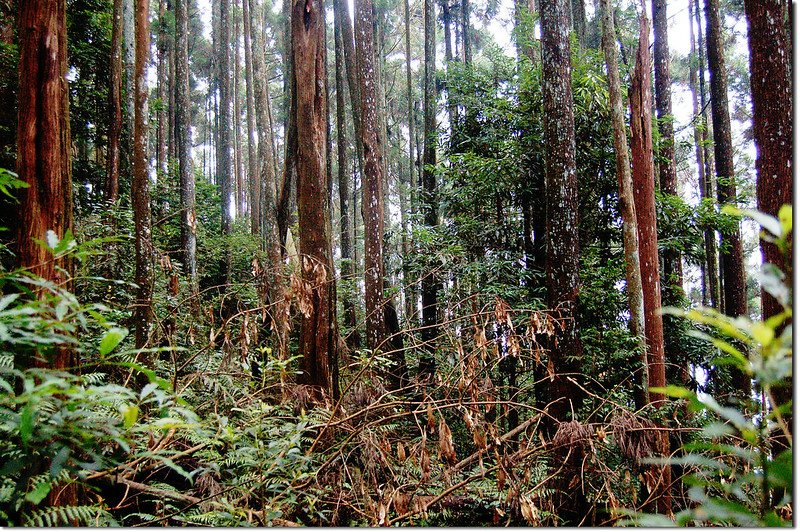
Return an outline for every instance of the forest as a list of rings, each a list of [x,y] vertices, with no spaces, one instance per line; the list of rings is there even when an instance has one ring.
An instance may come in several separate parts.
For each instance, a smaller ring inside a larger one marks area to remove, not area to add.
[[[8,0],[0,6],[0,226],[0,526],[792,526],[793,522],[792,396],[793,2],[782,0]]]

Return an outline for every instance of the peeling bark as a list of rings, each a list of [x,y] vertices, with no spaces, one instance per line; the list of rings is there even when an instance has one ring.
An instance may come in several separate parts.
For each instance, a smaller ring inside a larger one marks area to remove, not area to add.
[[[335,346],[335,292],[330,235],[331,231],[330,214],[326,208],[327,202],[319,200],[327,195],[326,170],[327,96],[325,92],[325,27],[323,0],[294,0],[291,13],[292,72],[296,100],[291,107],[296,114],[297,142],[297,199],[300,230],[299,248],[304,297],[308,297],[309,307],[302,317],[299,348],[302,355],[298,382],[312,386],[329,394],[334,399],[338,398],[337,357]]]
[[[639,41],[634,72],[631,81],[630,103],[631,111],[631,131],[634,195],[639,241],[640,267],[642,282],[648,366],[648,386],[653,387],[665,387],[666,382],[663,322],[660,312],[661,300],[655,202],[655,182],[652,135],[652,99],[650,79],[651,63],[649,48],[649,22],[645,16],[641,16]],[[672,511],[670,488],[671,482],[671,466],[654,466],[654,476],[657,480],[653,492],[658,511],[669,515]],[[670,451],[667,432],[660,432],[658,438],[658,454],[664,456]],[[649,401],[658,404],[666,399],[662,392],[649,391]]]
[[[619,191],[620,214],[623,221],[623,241],[626,272],[627,294],[631,318],[630,325],[632,334],[638,338],[642,361],[642,374],[638,381],[641,387],[637,394],[637,407],[641,409],[646,403],[648,386],[646,345],[644,345],[645,327],[642,279],[639,255],[639,243],[637,229],[637,220],[625,121],[625,115],[622,98],[614,26],[612,0],[601,0],[602,34],[602,45],[608,72],[609,95],[612,111],[613,136],[616,155],[616,168]]]

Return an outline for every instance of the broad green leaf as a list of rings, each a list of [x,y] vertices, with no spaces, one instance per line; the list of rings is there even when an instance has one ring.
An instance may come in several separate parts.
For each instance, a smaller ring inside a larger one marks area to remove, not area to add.
[[[786,204],[781,206],[778,213],[778,219],[781,225],[783,231],[783,235],[787,235],[792,232],[793,228],[793,208],[791,204]]]
[[[696,396],[695,392],[686,388],[674,385],[668,385],[664,387],[651,387],[649,391],[656,393],[662,393],[670,397],[681,399],[690,399]]]
[[[128,404],[121,408],[123,419],[124,428],[127,429],[131,428],[136,422],[138,418],[139,410],[138,406]]]
[[[51,484],[48,482],[39,483],[33,491],[29,492],[25,495],[25,499],[35,505],[37,505],[48,495],[51,490]]]
[[[34,408],[31,403],[27,403],[22,410],[20,414],[20,420],[19,429],[20,435],[23,445],[27,445],[32,435],[33,429],[33,425],[35,414]]]
[[[768,345],[774,338],[775,331],[760,321],[753,324],[751,329],[751,333],[756,341],[762,345]]]
[[[721,210],[722,214],[737,215],[744,215],[751,218],[771,234],[779,237],[782,236],[782,230],[781,223],[775,218],[767,214],[754,210],[749,209],[741,210],[729,205],[724,205]]]
[[[128,330],[124,328],[114,327],[106,332],[101,341],[98,350],[101,356],[106,356],[117,347],[122,340],[127,336]]]

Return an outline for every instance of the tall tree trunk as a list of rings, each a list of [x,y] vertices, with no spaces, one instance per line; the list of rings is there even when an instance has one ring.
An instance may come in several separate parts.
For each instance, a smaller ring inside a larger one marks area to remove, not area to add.
[[[634,195],[638,229],[641,273],[645,314],[645,332],[648,351],[649,387],[665,387],[663,322],[660,314],[661,302],[657,240],[655,200],[655,182],[652,152],[652,99],[650,89],[649,23],[643,16],[640,20],[640,44],[637,52],[636,65],[631,81],[630,103],[631,107],[631,133]],[[662,393],[650,392],[650,402],[663,401],[665,397]]]
[[[218,58],[218,68],[217,75],[219,90],[218,128],[219,142],[217,146],[217,172],[221,195],[221,208],[222,232],[226,237],[232,233],[233,183],[231,149],[231,98],[230,23],[230,0],[222,0],[219,5],[220,9],[218,40],[216,47]],[[231,272],[230,249],[224,252],[224,284],[229,281]]]
[[[335,294],[330,236],[331,232],[330,213],[326,210],[327,202],[323,200],[328,190],[326,179],[326,95],[324,90],[325,68],[325,14],[322,0],[294,0],[291,15],[292,70],[296,102],[291,107],[296,114],[297,140],[297,198],[300,235],[299,247],[305,307],[302,318],[299,349],[302,355],[299,383],[313,386],[330,394],[333,399],[338,399],[336,336],[335,327]]]
[[[246,214],[247,205],[246,198],[246,187],[244,179],[244,168],[242,140],[240,123],[241,119],[241,92],[240,81],[241,75],[240,64],[241,60],[240,55],[239,37],[241,29],[238,7],[238,1],[234,0],[236,9],[233,26],[234,30],[232,41],[234,48],[233,81],[233,102],[234,112],[232,121],[234,136],[235,195],[236,201],[236,218],[243,218]]]
[[[654,36],[654,55],[656,108],[660,135],[659,152],[659,173],[660,189],[663,194],[678,195],[672,108],[667,9],[667,0],[652,0]],[[667,303],[675,305],[683,295],[682,282],[683,275],[680,250],[665,250],[664,255],[664,263],[665,295],[668,295]]]
[[[424,0],[424,108],[423,131],[424,143],[421,202],[424,215],[424,224],[431,228],[438,224],[438,205],[436,193],[436,178],[433,169],[436,163],[436,99],[435,76],[435,19],[434,0]],[[438,274],[435,270],[426,273],[422,279],[422,324],[421,337],[427,352],[420,359],[419,375],[423,379],[431,379],[435,371],[434,343],[438,333],[438,295],[439,285]]]
[[[462,31],[462,35],[464,59],[465,65],[472,65],[472,45],[470,35],[470,5],[469,0],[461,0]]]
[[[745,11],[749,25],[750,63],[754,137],[757,149],[757,201],[759,210],[776,217],[782,205],[792,203],[793,187],[793,116],[791,52],[782,0],[758,1],[746,0]],[[792,253],[784,257],[774,244],[761,239],[760,243],[764,263],[776,264],[786,276],[788,286],[793,286]],[[762,288],[762,315],[765,320],[783,311],[782,305]],[[784,385],[773,389],[777,406],[791,402],[793,388],[790,378]],[[793,434],[792,411],[784,418],[791,434]],[[781,436],[779,442],[784,448],[791,448],[788,438]],[[781,327],[792,323],[790,317]],[[793,10],[793,3],[788,7]]]
[[[46,232],[51,231],[60,239],[72,228],[72,210],[69,101],[67,79],[67,43],[66,0],[27,0],[18,4],[19,71],[17,142],[17,174],[29,186],[19,190],[17,254],[20,267],[27,269],[33,274],[64,288],[71,288],[72,261],[68,258],[53,259],[52,253],[39,243],[48,241]],[[78,357],[73,349],[63,346],[50,350],[41,345],[31,365],[77,372]],[[78,504],[77,482],[60,482],[49,492],[47,506],[74,506]],[[46,457],[38,464],[32,464],[36,472],[47,472],[50,458]]]
[[[547,427],[550,438],[554,437],[559,422],[567,421],[569,413],[578,409],[584,394],[575,380],[581,368],[582,346],[577,323],[578,314],[577,301],[579,290],[579,254],[578,185],[576,168],[574,114],[572,93],[569,24],[569,0],[541,0],[543,134],[545,147],[546,219],[548,239],[545,264],[547,291],[546,302],[554,319],[559,322],[549,343],[549,366],[552,370],[549,388],[550,407],[549,412],[552,418]],[[565,475],[578,474],[582,453],[555,448],[554,457],[555,466],[569,472],[555,475],[561,480],[553,480],[562,487],[555,497],[556,509],[569,525],[579,525],[588,513],[588,504],[585,493],[580,488],[567,495],[563,487]]]
[[[126,111],[125,116],[127,123],[127,146],[132,156],[133,148],[133,134],[134,127],[133,123],[135,114],[135,76],[136,46],[135,5],[136,0],[123,0],[123,29],[124,51],[125,87],[125,95]]]
[[[18,16],[19,68],[17,143],[17,174],[29,187],[19,189],[17,255],[20,267],[25,268],[32,274],[69,289],[71,261],[63,258],[54,261],[52,252],[39,243],[48,241],[47,233],[52,230],[60,240],[72,227],[71,149],[67,71],[66,9],[65,0],[30,0],[20,3]],[[35,365],[62,369],[75,367],[76,358],[73,350],[60,349],[54,351],[52,360],[36,360]]]
[[[346,104],[345,92],[347,89],[345,77],[345,71],[341,25],[338,17],[334,17],[335,59],[337,143],[337,167],[340,214],[340,241],[342,261],[341,268],[341,278],[349,280],[353,279],[353,250],[351,216],[351,183],[347,157]],[[352,346],[357,344],[355,304],[353,300],[353,294],[347,292],[343,299],[344,321],[345,325],[351,332],[347,343]]]
[[[168,80],[167,69],[168,65],[167,48],[167,0],[159,0],[158,4],[157,49],[157,93],[159,104],[157,111],[156,144],[156,155],[158,178],[166,177],[167,167],[168,105],[169,101],[168,94]]]
[[[354,135],[357,153],[359,175],[363,175],[364,165],[364,150],[361,133],[362,112],[361,107],[360,88],[357,81],[353,30],[349,14],[345,3],[341,0],[334,0],[334,14],[340,24],[342,35],[344,61],[353,115]]]
[[[267,269],[270,273],[268,277],[268,303],[273,306],[272,317],[279,355],[282,359],[287,354],[288,312],[281,288],[284,284],[283,280],[282,239],[276,195],[277,188],[275,168],[275,156],[270,115],[270,101],[268,89],[268,77],[265,66],[262,33],[259,29],[255,0],[246,0],[249,4],[253,70],[256,123],[259,141],[258,147],[260,166],[258,193],[260,197],[260,217],[259,224],[263,237],[268,260]],[[286,145],[293,145],[291,138]],[[294,124],[294,118],[290,118],[290,123]]]
[[[119,195],[120,155],[120,145],[122,129],[122,36],[122,16],[123,0],[114,0],[112,15],[112,33],[110,65],[109,104],[110,115],[108,137],[107,175],[104,190],[104,199],[109,202],[116,202]]]
[[[716,202],[717,190],[716,180],[713,174],[713,156],[709,148],[710,130],[707,107],[708,103],[705,76],[706,69],[705,64],[706,50],[704,34],[702,30],[700,5],[698,0],[694,0],[695,16],[698,35],[698,66],[701,113],[703,127],[702,131],[704,170],[705,183],[704,187],[705,193],[704,197]],[[720,291],[719,266],[719,256],[717,252],[718,238],[714,229],[709,228],[704,232],[706,259],[706,267],[710,289],[711,306],[717,309],[722,309],[722,299]]]
[[[261,207],[261,189],[258,168],[257,142],[264,142],[264,139],[257,139],[256,128],[256,116],[255,97],[253,88],[255,83],[253,61],[253,26],[252,21],[253,15],[250,11],[250,0],[243,0],[243,20],[245,59],[246,106],[248,163],[248,173],[249,197],[248,202],[250,214],[250,230],[253,235],[260,235]]]
[[[361,136],[364,149],[363,211],[365,227],[365,293],[367,346],[371,349],[377,349],[385,340],[384,300],[383,290],[384,278],[383,251],[384,214],[383,165],[384,154],[379,127],[375,59],[375,52],[373,42],[373,8],[371,0],[356,0],[355,39],[356,61],[360,89],[362,116]]]
[[[414,98],[412,79],[411,59],[412,55],[410,33],[410,11],[409,0],[404,0],[404,38],[405,36],[407,109],[408,131],[408,173],[409,199],[408,203],[409,213],[413,216],[416,211],[417,181],[415,171],[414,143],[415,139]],[[416,313],[417,303],[417,283],[412,281],[409,261],[410,257],[410,252],[414,245],[406,223],[404,221],[403,232],[406,242],[404,250],[403,261],[404,272],[403,276],[404,284],[405,316],[407,321]]]
[[[756,162],[757,178],[757,201],[759,210],[776,217],[781,206],[792,203],[793,183],[792,164],[793,142],[793,111],[790,44],[787,34],[784,2],[779,0],[759,1],[747,0],[744,5],[749,27],[748,32],[750,52],[750,78],[753,106],[753,125],[757,154]],[[775,264],[787,275],[787,284],[792,287],[792,273],[790,257],[783,257],[775,245],[761,238],[760,244],[764,262]],[[762,311],[764,320],[783,311],[782,305],[768,293],[762,291]]]
[[[578,44],[581,49],[585,48],[586,38],[586,21],[585,0],[572,0],[571,10],[572,20],[572,27],[577,39]]]
[[[647,377],[647,351],[644,342],[645,328],[642,279],[640,267],[636,212],[629,154],[618,64],[613,15],[613,7],[610,0],[601,0],[602,34],[602,45],[608,72],[609,96],[612,109],[612,118],[617,175],[619,190],[620,213],[623,221],[623,240],[626,270],[627,294],[631,317],[630,325],[632,334],[637,337],[642,359],[642,374],[639,382],[642,386],[637,397],[637,407],[641,409],[646,403],[648,386]]]
[[[554,402],[550,412],[555,420],[567,420],[567,413],[578,407],[581,395],[580,390],[566,378],[579,371],[582,349],[577,324],[577,300],[579,285],[578,195],[575,155],[574,115],[572,97],[568,11],[568,0],[542,1],[542,80],[544,127],[544,143],[546,147],[546,175],[547,233],[549,237],[546,260],[547,304],[560,322],[550,355],[555,374],[551,384],[551,398]]]
[[[650,75],[651,61],[649,50],[649,22],[643,14],[640,18],[640,35],[635,67],[631,81],[630,103],[631,109],[631,134],[633,169],[634,198],[638,227],[640,263],[643,291],[644,312],[648,365],[648,386],[653,387],[666,387],[663,321],[660,313],[661,301],[655,199],[655,183],[652,136],[652,100]],[[665,514],[671,514],[672,510],[670,489],[671,481],[671,466],[656,466],[645,474],[651,474],[652,488],[658,511]],[[655,453],[663,457],[669,455],[669,441],[667,432],[658,432]],[[662,392],[649,391],[649,401],[658,404],[666,398]]]
[[[695,0],[689,0],[688,4],[689,16],[690,44],[689,77],[689,86],[692,97],[692,105],[693,127],[695,150],[695,159],[698,171],[698,188],[701,198],[707,197],[706,186],[704,137],[705,125],[704,121],[705,113],[703,109],[702,115],[699,102],[698,59],[694,27],[694,19],[693,8]],[[701,297],[703,305],[710,305],[710,283],[707,278],[709,273],[707,262],[703,261],[701,265]],[[704,237],[709,232],[704,230]]]
[[[132,196],[135,236],[135,281],[138,287],[133,315],[136,348],[143,348],[148,341],[151,314],[153,283],[153,248],[151,230],[150,184],[147,146],[149,113],[148,108],[147,66],[149,60],[150,42],[149,0],[136,0],[136,36],[135,91],[134,138]]]
[[[718,199],[720,204],[737,204],[733,153],[727,91],[727,76],[721,30],[719,0],[706,0],[707,41],[711,91],[711,101]],[[725,315],[736,316],[747,314],[747,309],[743,249],[740,228],[738,224],[730,234],[723,234],[723,240],[727,242],[728,252],[721,252],[721,275]],[[750,397],[751,381],[743,372],[732,370],[733,384],[746,397]]]
[[[193,290],[197,289],[196,241],[195,180],[192,155],[191,120],[191,104],[189,78],[188,29],[188,0],[175,0],[176,26],[176,36],[175,83],[177,155],[179,167],[181,210],[181,239],[183,255],[184,272],[188,277]]]

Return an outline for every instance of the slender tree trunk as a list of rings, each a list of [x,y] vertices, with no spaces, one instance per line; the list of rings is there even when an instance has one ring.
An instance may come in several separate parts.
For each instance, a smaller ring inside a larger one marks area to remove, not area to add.
[[[415,136],[414,99],[411,64],[412,58],[410,31],[410,11],[409,0],[404,0],[404,38],[405,36],[407,109],[408,131],[408,171],[409,199],[408,204],[409,212],[412,216],[416,213],[417,180],[415,172],[415,159],[414,150]],[[404,276],[404,292],[406,320],[410,320],[416,312],[417,306],[417,283],[412,281],[409,261],[411,251],[414,247],[412,236],[407,225],[404,221],[403,231],[406,241],[403,258]]]
[[[262,138],[257,139],[256,128],[256,116],[255,97],[253,88],[255,83],[253,61],[253,26],[252,22],[253,16],[250,11],[250,0],[242,0],[245,59],[246,106],[248,161],[248,169],[249,198],[248,202],[250,214],[250,228],[253,235],[260,235],[261,207],[261,189],[258,168],[257,142],[264,142]]]
[[[585,0],[572,0],[571,12],[572,18],[572,27],[577,39],[578,44],[581,49],[585,48],[586,38],[586,21]]]
[[[247,207],[246,198],[246,187],[245,182],[242,140],[240,124],[241,120],[241,91],[240,82],[241,74],[240,65],[241,61],[240,54],[239,37],[241,29],[240,22],[240,16],[238,12],[238,0],[234,0],[234,6],[236,10],[233,26],[234,30],[232,42],[234,47],[233,82],[233,102],[234,112],[232,121],[234,136],[235,188],[236,208],[236,217],[241,218],[245,216]]]
[[[675,146],[672,109],[667,10],[667,0],[652,0],[654,39],[655,93],[660,141],[658,148],[660,189],[663,194],[678,195],[675,155]],[[683,297],[683,275],[680,250],[665,250],[664,255],[664,272],[666,301],[670,304],[675,304]]]
[[[136,47],[135,4],[136,0],[123,0],[123,29],[124,51],[125,85],[125,95],[126,111],[125,115],[127,122],[127,145],[132,155],[133,147],[133,132],[134,128],[133,124],[135,113],[135,73]]]
[[[231,143],[231,109],[232,97],[231,93],[230,28],[230,0],[221,0],[220,4],[219,29],[219,38],[217,43],[218,67],[217,76],[219,87],[218,130],[219,142],[217,146],[217,171],[221,194],[222,224],[222,232],[225,237],[232,233],[234,184],[232,172]],[[224,253],[224,284],[230,281],[231,267],[230,250],[226,249]]]
[[[364,163],[364,150],[361,133],[362,112],[361,107],[360,87],[358,85],[356,73],[356,64],[353,31],[349,14],[345,3],[341,0],[334,0],[334,14],[341,26],[344,60],[353,115],[354,135],[358,160],[358,169],[359,175],[363,175]]]
[[[324,89],[325,67],[325,29],[324,6],[322,0],[294,0],[291,15],[292,70],[296,101],[292,108],[296,114],[297,140],[297,197],[300,232],[299,246],[305,307],[302,318],[299,349],[303,356],[300,364],[302,372],[298,377],[298,382],[324,390],[334,399],[338,399],[337,364],[335,320],[335,293],[330,236],[331,232],[330,215],[326,208],[327,202],[323,200],[328,190],[326,179],[326,95]]]
[[[424,110],[423,129],[424,143],[421,202],[424,215],[424,222],[430,229],[438,225],[438,204],[436,194],[436,178],[433,169],[436,163],[436,110],[435,67],[435,19],[434,0],[424,0]],[[427,353],[420,358],[419,374],[422,379],[431,379],[435,371],[434,343],[438,333],[438,293],[439,287],[438,272],[432,271],[425,274],[422,279],[422,337]]]
[[[719,0],[706,0],[707,41],[709,65],[711,80],[711,100],[718,199],[720,204],[737,204],[734,163],[727,92],[727,76],[721,30]],[[730,234],[723,234],[723,238],[727,243],[728,251],[721,253],[721,274],[725,315],[736,316],[747,314],[747,309],[743,249],[740,228],[738,224]],[[742,372],[734,370],[732,373],[735,387],[749,398],[751,388],[750,379]]]
[[[602,44],[608,72],[609,96],[612,109],[612,119],[614,135],[614,147],[616,154],[616,167],[619,190],[620,213],[623,221],[623,240],[626,270],[627,294],[631,317],[630,325],[632,334],[639,339],[639,347],[642,359],[642,375],[639,382],[642,386],[637,397],[637,407],[641,409],[646,403],[648,386],[646,345],[644,345],[645,327],[642,279],[640,267],[637,221],[625,120],[625,115],[622,98],[613,17],[613,7],[610,0],[601,0],[602,34]]]
[[[698,36],[698,64],[701,114],[703,127],[702,131],[704,170],[705,183],[704,187],[705,193],[704,197],[716,202],[717,186],[713,171],[714,163],[712,153],[709,148],[710,130],[708,116],[705,74],[706,70],[705,64],[706,50],[704,34],[702,30],[700,6],[699,0],[694,0],[695,14]],[[719,256],[717,252],[717,237],[715,229],[709,228],[704,233],[706,257],[706,267],[710,288],[711,306],[717,309],[722,309],[722,299],[720,290],[719,267]]]
[[[156,139],[156,152],[157,170],[159,178],[166,177],[167,168],[168,104],[168,80],[167,69],[168,65],[167,50],[167,0],[159,0],[158,5],[157,50],[157,92],[159,103],[157,114]]]
[[[116,202],[119,195],[120,155],[120,145],[122,129],[122,36],[122,16],[123,0],[114,0],[112,15],[112,32],[109,95],[109,105],[110,115],[108,137],[107,175],[104,190],[104,199],[109,202]]]
[[[462,35],[464,59],[465,65],[472,65],[472,45],[470,35],[470,5],[469,0],[461,0],[462,30]]]
[[[653,387],[666,387],[663,321],[660,313],[661,303],[655,200],[655,181],[652,136],[652,100],[650,76],[651,64],[649,49],[649,22],[643,14],[640,18],[640,35],[635,67],[631,81],[630,103],[631,109],[631,132],[634,196],[638,227],[640,262],[643,291],[644,312],[648,365],[648,386]],[[658,511],[665,514],[672,514],[670,487],[671,483],[671,466],[656,466],[644,473],[652,476],[653,485],[651,493],[654,493]],[[658,432],[655,453],[661,456],[669,455],[669,441],[667,432]],[[649,391],[649,401],[658,404],[666,398],[662,392]]]
[[[689,86],[692,97],[692,113],[694,125],[695,161],[697,165],[699,190],[701,199],[707,197],[705,169],[705,154],[703,137],[705,128],[704,119],[705,113],[701,114],[698,96],[698,60],[694,28],[694,19],[693,8],[695,0],[688,0],[689,14],[690,46],[689,77]],[[707,306],[710,302],[708,272],[708,264],[704,261],[701,265],[701,284],[702,304]]]
[[[646,18],[641,17],[640,42],[636,59],[637,65],[631,80],[630,104],[631,108],[631,133],[634,195],[638,229],[641,274],[643,289],[645,332],[647,342],[649,367],[649,387],[665,387],[663,322],[660,314],[661,302],[657,240],[655,200],[655,180],[652,154],[651,105],[652,99],[650,89],[649,23]],[[665,397],[662,393],[650,392],[650,402],[663,401]]]
[[[251,37],[253,50],[251,50],[254,82],[253,90],[255,102],[254,109],[259,142],[260,178],[260,186],[253,187],[258,190],[260,210],[259,224],[263,221],[262,230],[269,263],[268,268],[272,273],[269,297],[270,303],[278,304],[280,291],[278,290],[280,275],[283,263],[282,259],[280,226],[278,216],[276,192],[277,188],[274,161],[275,157],[271,123],[269,115],[270,104],[268,89],[268,78],[264,62],[263,43],[257,20],[255,0],[246,0],[249,4]],[[279,320],[276,326],[282,348],[284,347],[285,334],[282,330],[283,322]]]
[[[133,316],[136,349],[144,347],[148,341],[151,314],[153,283],[153,250],[151,230],[150,185],[147,145],[149,112],[148,107],[147,65],[149,60],[150,42],[149,0],[136,0],[136,33],[135,96],[134,135],[132,199],[134,213],[135,246],[135,281],[137,285],[136,301]]]
[[[175,0],[176,26],[176,38],[175,83],[177,155],[179,168],[181,207],[181,239],[183,254],[184,273],[188,276],[193,291],[197,289],[196,241],[195,180],[192,155],[191,118],[191,104],[189,80],[188,27],[188,0]]]
[[[366,330],[367,344],[370,349],[377,349],[385,339],[384,298],[383,292],[384,276],[383,252],[384,213],[383,168],[383,146],[379,128],[375,56],[373,41],[373,8],[371,0],[356,0],[355,37],[356,62],[361,96],[362,122],[361,134],[364,152],[363,210],[365,226],[365,284]]]
[[[340,241],[342,259],[341,272],[341,278],[349,280],[353,279],[353,251],[351,217],[351,183],[347,157],[346,102],[345,93],[347,89],[346,84],[341,27],[339,17],[334,17],[336,91],[337,155],[338,169],[337,167],[340,214]],[[355,329],[357,324],[356,319],[355,305],[352,294],[348,290],[343,299],[344,321],[345,325],[351,332],[348,341],[352,347],[357,336]]]

